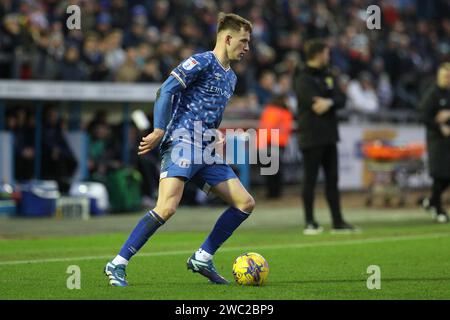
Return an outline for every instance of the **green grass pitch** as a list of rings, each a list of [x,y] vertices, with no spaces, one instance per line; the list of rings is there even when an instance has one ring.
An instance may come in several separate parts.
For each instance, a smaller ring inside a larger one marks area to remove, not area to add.
[[[106,261],[116,253],[128,235],[126,231],[85,235],[63,235],[15,237],[0,239],[0,299],[184,299],[257,299],[450,299],[450,225],[437,225],[425,213],[419,212],[380,213],[373,209],[368,211],[354,210],[348,214],[362,229],[361,233],[350,235],[334,235],[329,232],[316,236],[304,236],[301,232],[300,217],[297,217],[298,208],[275,210],[258,208],[253,218],[255,222],[242,227],[231,237],[215,256],[216,267],[228,280],[233,280],[231,272],[233,260],[241,253],[251,251],[258,252],[266,258],[270,266],[270,271],[267,284],[262,287],[241,287],[233,282],[228,286],[211,285],[202,276],[186,271],[186,260],[205,238],[212,224],[188,231],[176,228],[163,230],[153,237],[132,261],[127,270],[130,286],[126,288],[108,288],[107,279],[102,272]],[[67,280],[71,275],[66,272],[69,265],[78,265],[81,271],[81,289],[67,289]],[[367,280],[370,275],[366,269],[371,265],[379,265],[381,273],[381,289],[367,289]],[[177,215],[183,215],[188,222],[191,209],[181,209]],[[140,215],[134,215],[132,221],[136,222]],[[221,213],[216,207],[208,210]],[[217,215],[211,215],[210,222],[214,221]],[[101,223],[100,219],[89,223]]]

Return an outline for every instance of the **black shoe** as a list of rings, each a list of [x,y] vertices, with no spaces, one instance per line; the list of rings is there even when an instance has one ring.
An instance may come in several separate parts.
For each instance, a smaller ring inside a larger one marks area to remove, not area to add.
[[[438,211],[436,214],[435,218],[438,223],[447,223],[449,222],[449,218],[448,214],[444,211]]]
[[[352,225],[345,222],[339,222],[341,223],[334,224],[332,229],[331,232],[334,233],[351,233],[360,232],[360,229]]]
[[[308,222],[305,227],[303,231],[303,234],[306,235],[317,235],[323,232],[323,228],[320,226],[315,222]]]

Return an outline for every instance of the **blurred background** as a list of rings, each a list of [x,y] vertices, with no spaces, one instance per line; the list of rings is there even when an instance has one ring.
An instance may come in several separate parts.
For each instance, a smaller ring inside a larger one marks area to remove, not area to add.
[[[290,1],[284,0],[237,0],[225,1],[203,0],[98,0],[94,1],[18,0],[2,0],[0,4],[0,204],[0,215],[38,216],[43,215],[87,217],[96,214],[134,212],[152,206],[157,196],[160,163],[157,150],[143,157],[137,157],[137,142],[151,131],[153,106],[157,89],[175,66],[192,54],[214,49],[217,13],[221,11],[239,14],[253,23],[251,49],[243,61],[232,65],[238,77],[235,93],[226,110],[221,128],[258,128],[263,110],[282,94],[294,120],[294,129],[286,141],[282,162],[283,173],[277,194],[268,192],[266,178],[260,175],[258,165],[243,164],[235,167],[243,182],[256,196],[257,200],[299,204],[302,173],[302,161],[296,138],[297,101],[292,86],[293,72],[304,64],[303,44],[306,40],[319,37],[326,39],[331,49],[331,67],[341,89],[347,96],[347,105],[340,113],[340,185],[345,194],[344,206],[353,202],[368,206],[374,205],[375,196],[381,195],[381,205],[414,205],[430,184],[426,169],[425,153],[416,154],[413,158],[384,161],[381,167],[363,152],[363,145],[370,141],[390,141],[394,144],[425,143],[425,134],[416,109],[423,92],[434,81],[437,65],[450,59],[450,0],[393,0],[389,1],[359,0]],[[187,185],[182,205],[221,204],[215,198],[205,196],[193,186]],[[66,26],[68,5],[78,5],[81,10],[81,30],[69,30]],[[369,30],[366,23],[368,6],[374,4],[381,8],[381,29]],[[146,124],[139,110],[145,112]]]

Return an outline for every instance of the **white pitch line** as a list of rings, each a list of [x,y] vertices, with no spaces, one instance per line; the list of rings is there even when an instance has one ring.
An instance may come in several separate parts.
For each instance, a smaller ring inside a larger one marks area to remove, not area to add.
[[[431,234],[389,237],[366,239],[327,241],[313,243],[299,244],[270,245],[258,246],[252,246],[251,249],[247,247],[228,247],[220,249],[221,252],[241,251],[245,251],[244,248],[248,248],[252,251],[261,250],[292,249],[318,247],[339,246],[359,244],[365,244],[402,241],[416,240],[440,238],[450,237],[450,233],[435,233]],[[0,261],[0,266],[30,264],[43,263],[81,261],[110,259],[112,255],[103,255],[101,256],[89,256],[77,257],[55,258],[28,260],[6,261]],[[192,254],[193,250],[177,250],[173,251],[141,253],[134,257],[146,257],[188,254]]]

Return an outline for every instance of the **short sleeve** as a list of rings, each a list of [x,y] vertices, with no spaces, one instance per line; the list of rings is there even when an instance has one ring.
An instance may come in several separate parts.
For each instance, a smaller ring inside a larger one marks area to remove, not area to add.
[[[181,84],[185,88],[195,81],[202,72],[208,65],[208,60],[203,57],[199,55],[195,55],[190,57],[181,63],[174,69],[172,70],[171,75],[177,79]]]

